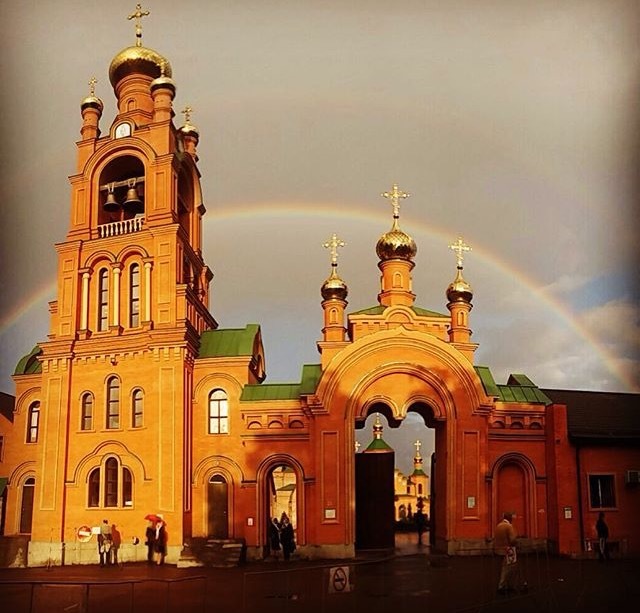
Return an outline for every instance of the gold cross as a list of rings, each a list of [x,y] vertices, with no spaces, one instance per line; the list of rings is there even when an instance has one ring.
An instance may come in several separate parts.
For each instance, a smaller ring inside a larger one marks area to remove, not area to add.
[[[358,453],[361,446],[361,445],[357,440],[355,443],[355,452]]]
[[[185,117],[185,124],[189,126],[191,119],[191,114],[193,111],[192,107],[191,107],[187,105],[181,112]]]
[[[447,246],[452,250],[456,252],[457,260],[457,264],[458,268],[462,268],[463,256],[463,252],[468,252],[473,249],[463,241],[462,237],[458,237],[457,241]]]
[[[347,244],[344,241],[338,238],[336,233],[333,233],[329,241],[323,243],[323,247],[330,249],[331,258],[331,262],[332,266],[337,266],[338,248],[343,247]]]
[[[90,95],[91,97],[95,97],[95,87],[98,81],[97,80],[95,76],[92,76],[88,83],[90,87]]]
[[[380,195],[383,197],[389,199],[393,207],[393,215],[394,219],[399,219],[399,211],[400,207],[399,203],[399,199],[404,199],[408,198],[411,194],[399,190],[397,183],[394,183],[391,192],[384,192]]]
[[[140,21],[142,17],[150,15],[150,11],[147,10],[143,11],[140,2],[136,6],[136,11],[127,17],[128,21],[134,19],[136,20],[135,26],[136,34],[136,46],[142,46],[141,40],[142,36],[142,26]]]
[[[422,445],[421,441],[419,440],[415,440],[417,441],[413,444],[416,448],[416,455],[419,456],[420,454],[420,449]]]

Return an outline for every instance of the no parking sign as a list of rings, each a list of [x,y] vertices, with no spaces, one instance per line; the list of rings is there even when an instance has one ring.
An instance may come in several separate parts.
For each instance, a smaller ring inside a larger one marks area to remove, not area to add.
[[[329,573],[329,593],[340,593],[349,592],[353,589],[350,580],[350,566],[339,566],[330,568]]]

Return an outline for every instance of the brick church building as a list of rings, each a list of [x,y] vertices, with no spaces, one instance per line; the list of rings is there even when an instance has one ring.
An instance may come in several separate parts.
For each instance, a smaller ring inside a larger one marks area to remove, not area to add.
[[[270,518],[286,512],[294,523],[298,555],[310,558],[350,558],[359,547],[392,546],[394,465],[381,453],[355,452],[355,431],[372,412],[383,414],[391,427],[399,426],[410,411],[419,414],[435,432],[435,459],[430,477],[431,544],[434,549],[452,554],[487,550],[501,512],[514,511],[516,529],[524,543],[566,554],[582,553],[589,543],[598,512],[605,510],[613,539],[623,553],[640,554],[640,396],[629,394],[543,390],[522,374],[512,374],[504,385],[496,383],[489,368],[474,362],[477,345],[471,339],[472,288],[463,275],[464,241],[452,244],[457,260],[441,313],[418,306],[411,285],[417,244],[400,228],[401,201],[407,196],[396,184],[384,195],[392,205],[389,227],[371,241],[379,260],[380,290],[369,309],[347,313],[347,285],[338,274],[338,236],[330,237],[331,265],[327,280],[318,279],[323,320],[318,322],[318,363],[302,365],[299,382],[268,385],[260,326],[224,329],[209,310],[211,271],[202,256],[204,203],[197,160],[199,133],[189,120],[176,128],[173,104],[176,89],[169,60],[143,45],[139,26],[136,44],[116,54],[108,70],[117,103],[116,117],[103,119],[103,104],[93,90],[82,102],[76,173],[71,176],[70,222],[66,238],[55,246],[58,260],[57,297],[50,304],[50,334],[18,362],[14,376],[15,398],[3,395],[0,416],[0,468],[2,565],[96,564],[95,541],[82,538],[80,528],[98,526],[106,517],[122,534],[122,553],[127,559],[144,558],[133,538],[143,539],[146,513],[162,513],[168,525],[168,563],[188,558],[185,545],[205,538],[242,543],[250,560],[265,556]],[[367,528],[375,521],[381,534]]]

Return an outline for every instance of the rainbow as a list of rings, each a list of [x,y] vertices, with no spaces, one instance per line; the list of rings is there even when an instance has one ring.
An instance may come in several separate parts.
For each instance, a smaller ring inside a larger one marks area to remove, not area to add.
[[[290,217],[345,219],[352,221],[365,219],[369,222],[379,223],[383,232],[390,225],[391,213],[382,206],[379,211],[371,211],[364,205],[354,205],[346,206],[342,203],[274,203],[258,202],[241,205],[228,205],[218,209],[205,220],[205,224],[224,220],[257,219],[266,219]],[[592,347],[607,368],[616,379],[629,390],[640,391],[638,384],[617,363],[616,357],[588,330],[581,325],[567,306],[544,290],[531,278],[522,271],[498,258],[488,249],[474,244],[474,257],[491,266],[501,274],[515,279],[535,295],[537,299],[558,316],[568,328]],[[34,307],[44,301],[55,297],[56,281],[41,284],[29,297],[0,319],[0,335],[14,325]],[[406,222],[401,215],[401,226],[414,237],[419,234],[438,241],[445,245],[456,238],[457,232],[424,223],[411,221],[409,212]]]

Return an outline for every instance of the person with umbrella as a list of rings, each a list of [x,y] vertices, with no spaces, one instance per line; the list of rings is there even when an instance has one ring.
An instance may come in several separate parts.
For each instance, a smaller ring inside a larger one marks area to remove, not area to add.
[[[152,565],[154,555],[156,530],[155,529],[155,523],[158,519],[156,515],[150,514],[144,517],[148,522],[148,524],[145,533],[145,544],[147,548],[147,563]]]

